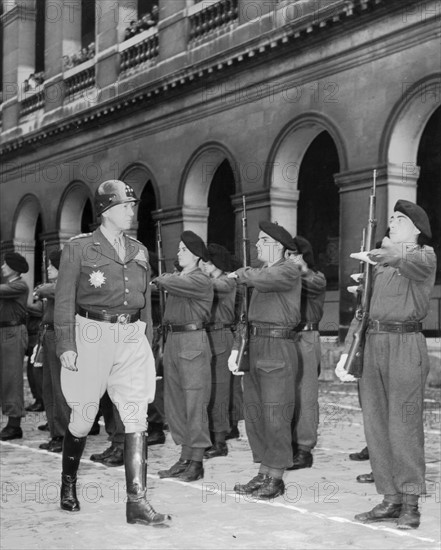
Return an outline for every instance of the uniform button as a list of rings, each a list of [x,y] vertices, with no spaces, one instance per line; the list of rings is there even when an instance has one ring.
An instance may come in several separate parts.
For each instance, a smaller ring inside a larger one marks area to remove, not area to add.
[[[129,280],[128,277],[125,277],[125,281],[128,281]]]
[[[127,265],[124,264],[123,267],[125,269],[127,269]]]
[[[126,288],[125,291],[125,293],[129,293],[129,289]]]
[[[129,304],[127,303],[129,302],[125,301],[124,300],[123,305],[127,306]]]

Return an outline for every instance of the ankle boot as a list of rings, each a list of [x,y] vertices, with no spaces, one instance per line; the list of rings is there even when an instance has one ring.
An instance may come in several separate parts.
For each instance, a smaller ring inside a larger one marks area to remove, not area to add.
[[[160,526],[167,527],[171,517],[168,515],[157,513],[146,499],[147,451],[146,432],[139,433],[130,433],[125,435],[124,448],[126,484],[127,493],[126,516],[127,522],[131,524],[140,524],[150,526]]]
[[[80,461],[86,442],[87,437],[77,438],[72,435],[67,429],[63,440],[62,461],[61,492],[60,505],[62,509],[71,512],[75,512],[80,510],[80,505],[77,498],[76,489],[77,473]]]
[[[397,521],[397,527],[400,529],[415,529],[419,528],[421,515],[418,509],[418,504],[403,503],[400,515]]]
[[[176,478],[182,481],[190,482],[198,480],[204,477],[204,472],[203,465],[201,461],[197,461],[191,460],[190,463],[184,472],[183,472]]]

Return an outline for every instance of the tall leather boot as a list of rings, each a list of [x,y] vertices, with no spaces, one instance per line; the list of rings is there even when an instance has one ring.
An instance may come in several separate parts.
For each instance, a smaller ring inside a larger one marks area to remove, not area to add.
[[[139,524],[151,526],[161,526],[168,527],[168,524],[171,519],[169,515],[157,513],[146,499],[147,449],[146,432],[132,433],[125,434],[124,449],[124,458],[127,496],[126,513],[127,522],[131,524]]]
[[[73,436],[67,428],[63,441],[62,458],[61,494],[60,503],[61,509],[71,512],[75,512],[80,511],[80,505],[77,498],[76,489],[77,473],[80,461],[86,442],[87,437],[78,438]]]

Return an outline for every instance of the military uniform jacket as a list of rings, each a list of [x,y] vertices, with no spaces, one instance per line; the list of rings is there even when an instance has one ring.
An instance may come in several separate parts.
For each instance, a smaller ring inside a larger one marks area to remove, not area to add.
[[[170,274],[166,273],[158,277],[155,282],[160,288],[166,290],[168,293],[163,322],[171,324],[206,323],[210,320],[211,311],[214,293],[212,280],[198,267],[190,272],[185,273],[183,272]]]
[[[26,323],[27,301],[29,293],[29,288],[25,281],[20,277],[18,277],[12,281],[0,285],[0,322]]]
[[[219,277],[211,279],[214,287],[214,296],[210,322],[214,323],[233,324],[235,320],[235,302],[237,285],[235,280],[228,278],[225,274],[221,274]]]
[[[321,319],[323,315],[324,304],[326,293],[326,279],[323,273],[309,269],[308,269],[307,273],[301,275],[302,284],[301,299],[301,318],[302,322],[318,323]]]
[[[36,293],[41,300],[46,299],[46,304],[43,309],[42,324],[54,324],[54,316],[55,294],[56,283],[54,282],[43,284],[36,288],[34,292]]]
[[[236,271],[239,283],[244,283],[253,289],[248,312],[248,321],[257,325],[274,325],[294,328],[300,321],[301,275],[299,267],[290,261],[283,259],[268,267],[258,268],[241,268]]]
[[[147,324],[147,336],[152,342],[150,271],[147,248],[137,240],[125,235],[126,256],[122,262],[116,250],[99,229],[92,233],[72,238],[63,248],[55,295],[55,327],[57,334],[57,352],[59,356],[64,352],[70,350],[76,351],[75,338],[75,315],[81,307],[87,310],[102,313],[115,314],[140,313],[141,320]]]

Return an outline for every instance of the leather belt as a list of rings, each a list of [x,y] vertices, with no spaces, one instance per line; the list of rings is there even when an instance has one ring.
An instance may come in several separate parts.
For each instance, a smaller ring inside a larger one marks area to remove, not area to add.
[[[305,331],[318,331],[319,329],[319,323],[313,322],[306,322],[304,323],[300,323],[300,324],[296,326],[295,330],[296,332]]]
[[[10,327],[14,326],[18,326],[26,324],[24,320],[20,320],[22,321],[1,321],[0,324],[0,328]]]
[[[139,311],[135,313],[110,314],[101,312],[93,312],[85,309],[79,306],[78,313],[80,316],[94,320],[106,322],[111,323],[118,323],[122,324],[133,323],[139,320],[140,316]]]
[[[368,329],[372,332],[386,332],[402,334],[405,333],[422,332],[423,327],[421,322],[382,322],[374,320],[369,320]]]
[[[266,327],[262,327],[254,325],[250,325],[249,332],[250,336],[258,336],[271,338],[294,339],[296,335],[296,331],[292,328],[288,327],[272,327],[274,328]]]
[[[232,324],[223,323],[219,322],[220,323],[209,323],[205,324],[205,331],[210,332],[225,329],[232,329]]]
[[[197,323],[179,324],[164,323],[164,327],[165,331],[170,332],[183,332],[203,330],[205,326],[201,323]]]

